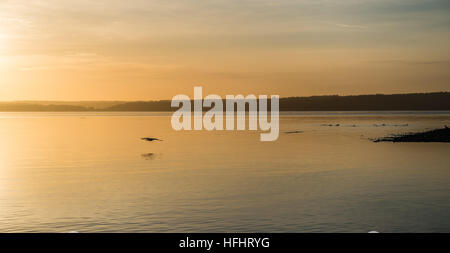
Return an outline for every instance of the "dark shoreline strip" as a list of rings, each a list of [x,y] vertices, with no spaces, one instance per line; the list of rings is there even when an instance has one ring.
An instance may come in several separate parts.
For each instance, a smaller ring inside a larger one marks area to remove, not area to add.
[[[432,130],[423,132],[415,133],[410,133],[397,135],[375,139],[372,141],[377,142],[439,142],[450,143],[450,129],[446,125],[445,128]]]

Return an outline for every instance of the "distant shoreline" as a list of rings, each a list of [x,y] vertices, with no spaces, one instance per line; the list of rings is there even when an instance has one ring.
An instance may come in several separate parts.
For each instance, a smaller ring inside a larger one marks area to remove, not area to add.
[[[294,97],[280,98],[280,111],[290,112],[291,111],[450,111],[450,92],[434,92],[429,93],[392,94],[390,95],[377,94],[371,95],[331,96]],[[0,112],[170,112],[175,111],[179,108],[171,108],[171,100],[161,100],[159,101],[137,101],[133,102],[105,101],[66,102],[62,101],[32,101],[10,102],[0,102]],[[204,108],[205,112],[209,108]]]
[[[385,137],[379,138],[372,141],[377,142],[437,142],[450,143],[450,129],[446,125],[444,128],[431,130],[422,132],[412,133],[401,134]]]

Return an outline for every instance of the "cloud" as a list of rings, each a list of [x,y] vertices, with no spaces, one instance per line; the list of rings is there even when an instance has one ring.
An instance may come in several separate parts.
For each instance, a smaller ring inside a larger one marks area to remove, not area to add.
[[[365,26],[359,25],[341,24],[335,24],[336,26],[341,28],[356,29],[366,29],[369,27]]]
[[[413,65],[450,65],[450,60],[424,60],[420,61],[404,60],[383,60],[381,61],[373,61],[371,62],[380,63],[396,64]]]

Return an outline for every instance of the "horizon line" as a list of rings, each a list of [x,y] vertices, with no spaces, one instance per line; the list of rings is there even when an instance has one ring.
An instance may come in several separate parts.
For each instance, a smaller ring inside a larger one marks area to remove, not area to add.
[[[142,99],[134,100],[123,100],[119,99],[103,100],[98,100],[94,99],[90,100],[59,100],[47,99],[41,100],[25,99],[23,100],[0,100],[0,103],[28,102],[153,102],[166,101],[170,101],[173,99],[160,99],[140,100]],[[280,97],[280,99],[295,98],[302,98],[323,97],[327,97],[336,96],[343,97],[364,96],[383,95],[387,96],[392,95],[404,95],[425,94],[448,93],[450,93],[450,91],[431,91],[429,92],[419,92],[397,93],[374,93],[354,94],[348,95],[338,94],[320,95],[300,96],[296,96]],[[244,94],[231,94],[234,95],[246,95]],[[193,100],[195,99],[190,99]]]

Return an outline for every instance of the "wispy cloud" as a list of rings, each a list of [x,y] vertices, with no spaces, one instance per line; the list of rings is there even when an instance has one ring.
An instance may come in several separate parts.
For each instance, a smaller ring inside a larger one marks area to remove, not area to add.
[[[361,25],[343,24],[335,24],[337,27],[351,29],[366,29],[369,27]]]
[[[399,64],[410,65],[450,65],[450,60],[423,60],[419,61],[409,60],[381,60],[379,61],[373,61],[371,62],[378,63]]]

